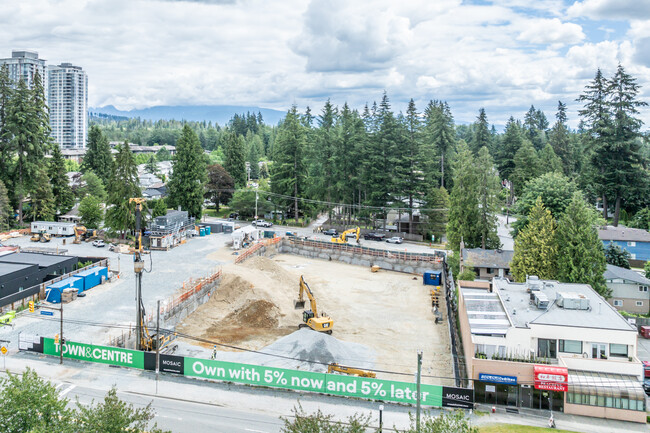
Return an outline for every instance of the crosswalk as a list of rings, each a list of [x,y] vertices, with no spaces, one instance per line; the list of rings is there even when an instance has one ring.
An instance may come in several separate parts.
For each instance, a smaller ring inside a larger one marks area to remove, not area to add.
[[[60,392],[59,393],[59,398],[63,397],[75,388],[76,388],[76,385],[69,384],[65,383],[61,383],[57,385],[56,385],[55,389]]]

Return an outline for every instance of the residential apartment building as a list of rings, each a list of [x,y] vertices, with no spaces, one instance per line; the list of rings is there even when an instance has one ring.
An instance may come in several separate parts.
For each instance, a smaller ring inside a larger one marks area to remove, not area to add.
[[[567,413],[645,423],[645,394],[642,387],[643,367],[637,356],[637,330],[588,285],[562,283],[529,277],[526,283],[513,283],[504,278],[493,278],[491,290],[489,282],[460,282],[458,309],[460,328],[468,375],[478,403],[499,404],[519,408],[550,409]]]
[[[650,312],[650,280],[641,275],[635,271],[608,264],[604,276],[606,286],[611,290],[612,294],[608,301],[612,305],[618,310],[634,313],[647,314]]]
[[[10,79],[17,84],[21,78],[25,81],[29,88],[33,87],[35,73],[36,75],[37,71],[41,78],[44,89],[47,89],[47,75],[44,59],[39,59],[37,52],[24,50],[13,50],[11,58],[0,59],[0,65],[7,65]],[[47,97],[47,90],[46,91],[46,99]]]
[[[59,66],[48,66],[48,102],[50,110],[50,123],[54,140],[64,149],[80,149],[85,148],[87,140],[88,108],[88,77],[81,67],[62,62]]]

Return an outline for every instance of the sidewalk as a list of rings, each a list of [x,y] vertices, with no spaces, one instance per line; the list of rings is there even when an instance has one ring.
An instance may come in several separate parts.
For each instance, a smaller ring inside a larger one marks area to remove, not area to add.
[[[107,392],[113,385],[121,392],[207,404],[273,416],[288,416],[299,402],[307,413],[320,409],[327,414],[333,414],[337,420],[344,420],[356,413],[371,414],[373,425],[377,422],[379,403],[369,401],[279,390],[192,379],[162,373],[156,385],[155,373],[124,368],[114,368],[104,365],[65,359],[62,367],[57,358],[37,354],[12,352],[5,358],[7,370],[13,373],[22,373],[27,366],[33,369],[43,378],[55,382],[69,382]],[[558,428],[579,432],[603,433],[647,432],[647,425],[555,413],[554,417]],[[480,415],[472,414],[472,424],[482,425],[503,423],[547,427],[548,414],[534,410],[518,414],[505,413],[505,408],[499,406],[495,414],[490,413],[491,406],[479,405]],[[416,408],[384,403],[384,425],[404,429],[409,426],[409,412],[413,413]],[[432,415],[439,414],[439,409],[428,410]]]

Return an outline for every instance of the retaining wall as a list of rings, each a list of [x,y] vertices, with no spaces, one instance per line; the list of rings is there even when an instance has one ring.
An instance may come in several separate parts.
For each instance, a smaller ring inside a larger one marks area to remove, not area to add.
[[[337,244],[319,241],[301,239],[288,237],[276,245],[279,252],[326,260],[334,260],[349,264],[369,267],[378,266],[382,269],[400,272],[422,274],[427,270],[443,270],[444,256],[438,254],[401,252],[357,246]]]

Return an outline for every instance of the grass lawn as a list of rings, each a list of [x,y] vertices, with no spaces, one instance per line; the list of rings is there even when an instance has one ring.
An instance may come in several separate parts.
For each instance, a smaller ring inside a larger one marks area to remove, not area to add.
[[[231,212],[230,208],[223,206],[222,206],[218,212],[214,209],[212,208],[203,210],[204,214],[208,216],[220,218],[224,218],[228,216]]]
[[[566,433],[576,433],[571,431],[558,429],[553,429],[538,427],[520,425],[510,424],[493,424],[479,427],[479,431],[482,433],[533,433],[545,432]]]

